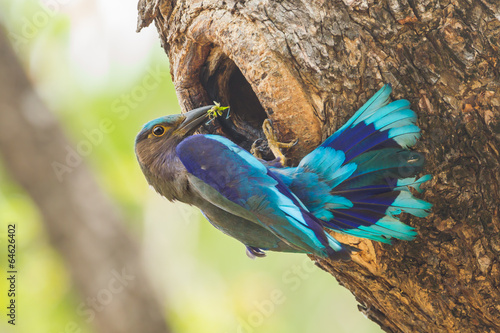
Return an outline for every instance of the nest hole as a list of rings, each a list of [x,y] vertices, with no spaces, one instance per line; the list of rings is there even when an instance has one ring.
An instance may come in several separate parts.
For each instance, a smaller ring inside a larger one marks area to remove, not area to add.
[[[230,115],[229,119],[221,119],[219,122],[224,135],[231,139],[232,141],[246,149],[249,150],[254,142],[264,138],[262,129],[263,121],[268,117],[257,96],[251,86],[235,63],[217,47],[214,47],[210,53],[200,72],[200,81],[211,101],[219,102],[225,106],[230,105]],[[264,142],[262,142],[262,154],[268,155]]]

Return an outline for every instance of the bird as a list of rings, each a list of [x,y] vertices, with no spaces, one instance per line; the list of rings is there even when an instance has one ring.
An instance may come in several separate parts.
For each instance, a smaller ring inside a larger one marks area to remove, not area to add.
[[[338,241],[333,235],[340,233],[389,244],[395,239],[410,241],[418,235],[414,228],[400,221],[401,214],[406,213],[423,218],[429,214],[432,204],[414,196],[413,192],[422,192],[421,185],[433,178],[429,174],[417,177],[424,165],[424,155],[410,149],[420,137],[420,128],[416,125],[417,115],[410,108],[410,103],[404,99],[391,102],[392,85],[386,84],[376,93],[341,127],[311,152],[302,158],[296,166],[288,167],[279,160],[285,158],[278,148],[272,151],[279,155],[275,161],[267,161],[253,155],[224,136],[194,133],[211,119],[210,112],[215,109],[212,105],[201,107],[182,114],[169,115],[147,122],[136,137],[135,150],[138,162],[147,181],[159,194],[171,201],[178,201],[198,207],[209,222],[219,230],[243,243],[250,258],[265,257],[267,251],[303,253],[336,261],[349,261],[358,249]],[[275,137],[269,138],[269,127],[266,133],[270,144],[277,145]],[[263,125],[269,126],[270,122],[267,118]]]

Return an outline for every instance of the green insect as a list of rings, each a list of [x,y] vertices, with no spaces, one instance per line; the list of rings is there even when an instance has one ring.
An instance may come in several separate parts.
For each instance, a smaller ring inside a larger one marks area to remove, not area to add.
[[[208,113],[209,119],[214,119],[223,114],[223,111],[229,108],[228,106],[220,106],[220,103],[214,101],[214,106],[206,112]]]

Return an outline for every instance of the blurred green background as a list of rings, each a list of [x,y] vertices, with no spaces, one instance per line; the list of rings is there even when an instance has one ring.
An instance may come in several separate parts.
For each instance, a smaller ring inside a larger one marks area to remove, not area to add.
[[[147,184],[136,162],[133,147],[135,135],[146,121],[167,114],[180,112],[169,72],[168,61],[153,26],[136,35],[136,0],[67,1],[0,0],[0,21],[6,29],[19,57],[42,99],[57,116],[69,137],[75,145],[87,139],[85,133],[99,127],[103,120],[109,119],[113,128],[95,144],[85,160],[102,186],[123,211],[129,231],[139,239],[148,270],[171,325],[176,332],[263,332],[381,332],[378,327],[359,312],[353,296],[329,275],[317,269],[305,255],[270,253],[266,259],[249,260],[242,245],[217,231],[196,210],[182,204],[173,204],[159,197]],[[92,332],[92,325],[76,312],[80,301],[60,255],[51,247],[37,210],[25,192],[11,181],[0,163],[0,240],[4,248],[8,222],[17,224],[18,296],[18,315],[16,328],[6,323],[7,279],[0,277],[0,332],[65,332],[68,323],[76,322],[78,329],[74,332]],[[6,255],[0,259],[2,272],[6,271]]]

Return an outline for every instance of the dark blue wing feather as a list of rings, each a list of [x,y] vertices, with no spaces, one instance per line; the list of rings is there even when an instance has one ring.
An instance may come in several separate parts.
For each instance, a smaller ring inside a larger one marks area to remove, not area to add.
[[[321,223],[286,186],[282,180],[257,159],[249,153],[229,140],[215,135],[194,135],[183,140],[176,148],[177,155],[190,174],[198,179],[192,183],[196,186],[199,182],[203,182],[203,188],[199,186],[199,191],[211,202],[215,200],[213,195],[207,195],[207,185],[223,197],[226,201],[219,200],[215,203],[220,207],[237,215],[246,217],[268,229],[288,243],[314,254],[326,257],[335,257],[335,250],[345,254],[343,247],[322,229]],[[236,208],[231,204],[237,204],[240,208]],[[246,211],[240,212],[241,207]]]
[[[389,242],[391,238],[408,240],[414,238],[416,234],[412,228],[400,222],[396,216],[402,212],[406,212],[422,218],[428,214],[431,204],[415,198],[408,189],[412,187],[420,192],[420,185],[431,178],[429,174],[417,180],[414,176],[423,168],[423,156],[406,149],[414,145],[420,134],[420,129],[415,125],[416,115],[409,107],[409,101],[401,100],[389,103],[390,85],[385,85],[343,126],[316,149],[304,157],[297,168],[273,169],[316,217],[323,221],[324,226],[340,232],[384,242]]]

